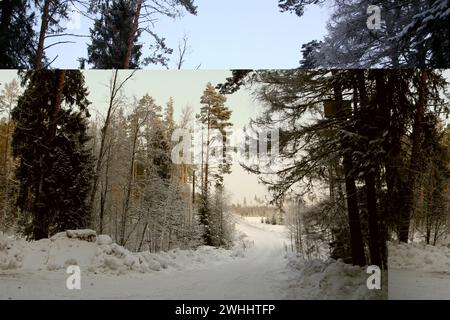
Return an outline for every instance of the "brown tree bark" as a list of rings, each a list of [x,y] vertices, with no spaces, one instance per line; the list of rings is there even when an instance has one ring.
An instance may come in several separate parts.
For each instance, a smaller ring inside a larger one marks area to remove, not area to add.
[[[378,164],[373,162],[369,169],[368,167],[364,178],[365,184],[366,201],[368,217],[369,244],[370,258],[370,263],[373,265],[382,266],[381,244],[379,226],[376,181],[376,174],[379,175]],[[364,70],[358,70],[357,73],[358,77],[357,82],[361,111],[370,115],[370,119],[379,119],[378,112],[378,106],[369,105],[369,99],[367,94]],[[369,130],[368,135],[368,141],[375,139],[373,130]],[[379,126],[376,122],[374,126]],[[375,130],[379,130],[377,127]]]
[[[357,192],[355,180],[351,174],[353,167],[353,163],[351,151],[346,151],[343,156],[343,163],[346,189],[347,209],[350,234],[352,261],[354,265],[364,266],[366,263],[361,227],[357,196]],[[335,83],[334,86],[334,92],[336,103],[338,110],[338,117],[345,119],[346,110],[343,110],[342,90],[339,84]],[[348,145],[343,145],[344,150],[348,148]],[[336,72],[334,70],[332,75],[336,76]]]
[[[123,69],[129,69],[132,51],[137,32],[139,26],[139,22],[142,5],[143,0],[138,0],[136,4],[136,8],[134,20],[132,26],[127,42],[127,49],[124,60],[123,65]]]
[[[44,46],[46,34],[48,28],[49,18],[49,5],[51,0],[45,0],[44,5],[43,12],[41,18],[41,24],[39,36],[38,45],[36,52],[35,63],[35,69],[38,70],[42,69],[43,58],[44,54]]]

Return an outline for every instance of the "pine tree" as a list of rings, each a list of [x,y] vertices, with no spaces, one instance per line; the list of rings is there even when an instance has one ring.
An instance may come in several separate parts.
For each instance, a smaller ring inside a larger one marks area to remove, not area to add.
[[[126,12],[133,13],[131,18],[127,15],[126,21],[128,25],[124,27],[120,37],[112,37],[113,30],[112,26],[106,25],[103,13],[107,7],[103,1],[97,0],[92,0],[90,10],[95,13],[99,12],[103,15],[96,21],[96,28],[92,34],[93,42],[90,46],[110,57],[111,52],[107,52],[102,48],[107,48],[107,41],[113,39],[117,42],[120,41],[120,56],[114,58],[114,65],[121,69],[139,68],[139,64],[136,58],[136,54],[141,51],[137,43],[142,31],[146,32],[155,42],[149,46],[151,55],[141,60],[142,64],[160,64],[167,67],[168,63],[168,56],[174,51],[168,48],[163,37],[161,37],[152,30],[153,24],[155,20],[155,13],[173,18],[181,15],[180,7],[192,14],[196,14],[197,10],[193,0],[176,0],[172,1],[160,0],[134,0],[130,1],[120,0],[109,0],[113,2],[122,2],[127,3],[128,8]],[[119,57],[122,58],[121,64],[117,62]],[[118,17],[122,16],[122,13],[117,13]]]
[[[35,17],[34,13],[28,13],[30,8],[29,0],[3,0],[0,5],[0,69],[10,69],[29,68],[33,66],[35,58],[35,53],[33,49],[35,46],[35,34],[33,27]]]
[[[42,1],[34,1],[37,11],[41,13],[40,17],[39,34],[38,38],[34,65],[34,70],[39,70],[48,66],[43,63],[46,63],[45,50],[46,48],[45,43],[49,36],[60,35],[66,28],[62,25],[62,21],[69,19],[69,7],[70,3],[82,2],[82,0],[74,0],[70,2],[66,0],[44,0]]]
[[[27,236],[36,240],[48,237],[52,233],[72,228],[79,228],[88,225],[88,210],[86,202],[89,191],[92,168],[91,152],[86,145],[88,138],[86,133],[89,102],[83,76],[80,71],[70,71],[56,70],[54,71],[29,71],[23,75],[23,84],[27,86],[13,111],[12,116],[17,125],[13,134],[12,144],[14,157],[18,160],[16,175],[19,185],[19,192],[17,204],[22,216],[24,232]]]
[[[210,200],[211,194],[209,186],[211,175],[215,180],[215,184],[220,188],[223,184],[223,175],[229,173],[231,165],[227,158],[226,142],[227,136],[227,129],[233,125],[229,122],[231,115],[231,110],[225,106],[226,97],[218,92],[209,82],[201,98],[202,107],[198,118],[205,127],[204,147],[204,153],[202,150],[202,182],[201,203],[199,209],[200,221],[205,228],[204,240],[207,245],[214,245],[212,232],[211,205]],[[217,138],[212,135],[213,128],[219,130],[222,136],[222,159],[215,168],[210,166],[211,147],[213,142]]]
[[[101,3],[100,18],[95,21],[93,28],[90,29],[92,42],[88,46],[88,63],[92,64],[94,69],[122,69],[127,49],[126,45],[133,21],[135,13],[136,0],[112,0]],[[129,68],[134,69],[139,68],[141,63],[140,59],[142,54],[142,46],[139,42],[140,31],[138,31],[134,39],[133,46],[130,59]]]
[[[123,63],[123,68],[127,70],[130,66],[133,44],[141,28],[146,30],[156,41],[156,46],[152,47],[158,51],[162,51],[161,55],[157,53],[154,56],[149,58],[147,62],[150,63],[160,63],[166,66],[167,60],[163,55],[172,53],[172,50],[167,48],[164,42],[164,38],[160,38],[156,33],[150,30],[150,28],[141,26],[141,24],[150,22],[154,11],[173,18],[180,14],[176,7],[180,6],[192,14],[196,14],[197,10],[193,0],[178,0],[168,3],[166,1],[154,0],[136,0],[135,14],[129,35],[127,41],[127,48]]]

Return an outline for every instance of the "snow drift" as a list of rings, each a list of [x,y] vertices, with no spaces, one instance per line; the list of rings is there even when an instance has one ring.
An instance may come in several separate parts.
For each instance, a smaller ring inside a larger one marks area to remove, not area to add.
[[[289,284],[287,299],[312,299],[329,300],[333,299],[352,300],[360,300],[387,299],[387,278],[386,274],[382,274],[382,290],[369,290],[365,284],[369,275],[366,272],[366,268],[346,264],[339,260],[329,259],[325,261],[318,259],[306,260],[299,257],[291,256],[288,259],[288,268],[295,272],[290,272]]]
[[[91,230],[70,230],[56,234],[51,239],[43,239],[38,241],[28,242],[22,239],[12,239],[0,234],[0,270],[17,269],[26,271],[57,270],[65,268],[70,265],[78,265],[83,269],[94,273],[123,274],[127,272],[135,272],[146,273],[168,268],[185,269],[209,261],[216,261],[230,259],[243,256],[240,249],[228,250],[202,246],[194,250],[184,250],[174,249],[168,252],[153,253],[147,252],[134,253],[117,244],[107,235],[97,235]]]
[[[286,230],[285,226],[261,224],[258,218],[236,218],[235,246],[230,250],[202,246],[194,250],[172,250],[168,252],[154,253],[145,252],[133,253],[115,243],[108,235],[96,235],[88,230],[58,233],[50,239],[31,242],[0,235],[0,299],[100,299],[219,299],[223,300],[276,299],[384,299],[386,293],[366,288],[367,275],[365,269],[345,264],[341,261],[305,260],[286,252]],[[66,277],[65,266],[77,264],[83,271],[82,290],[76,292],[65,289]]]
[[[397,269],[407,269],[420,270],[426,272],[446,272],[450,273],[450,243],[448,244],[445,242],[440,245],[434,246],[424,244],[414,243],[404,244],[406,243],[397,244],[391,243],[389,246],[389,267]]]
[[[389,243],[389,261],[388,259],[390,273],[389,290],[389,299],[405,299],[446,300],[450,299],[450,239],[448,238],[436,246],[427,245],[422,243]]]

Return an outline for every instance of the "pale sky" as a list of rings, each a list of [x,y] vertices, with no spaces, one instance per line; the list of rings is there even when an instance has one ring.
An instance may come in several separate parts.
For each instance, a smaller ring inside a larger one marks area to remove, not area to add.
[[[195,69],[200,65],[200,69],[229,69],[250,68],[254,69],[283,68],[297,68],[301,57],[301,45],[315,39],[320,41],[326,33],[326,23],[331,11],[328,5],[317,6],[308,6],[304,16],[300,18],[291,13],[280,13],[278,7],[278,0],[195,0],[198,7],[198,16],[187,14],[175,20],[165,17],[160,17],[152,29],[165,39],[170,48],[176,49],[180,39],[186,34],[189,38],[190,53],[186,58],[184,69]],[[90,43],[90,38],[69,38],[49,39],[47,45],[55,41],[68,40],[76,42],[58,45],[48,49],[47,54],[50,61],[57,57],[51,66],[55,68],[79,68],[78,58],[87,56],[86,43]],[[80,15],[74,15],[67,32],[87,36],[91,35],[89,29],[92,25],[92,21]],[[144,56],[148,56],[149,36],[145,35],[140,40],[144,46]],[[150,66],[145,68],[161,69],[161,66]],[[172,61],[170,68],[175,68]]]

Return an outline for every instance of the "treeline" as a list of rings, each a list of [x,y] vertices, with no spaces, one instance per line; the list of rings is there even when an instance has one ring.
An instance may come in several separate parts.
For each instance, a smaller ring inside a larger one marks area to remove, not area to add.
[[[51,57],[46,54],[48,48],[75,43],[73,40],[82,37],[90,37],[87,49],[87,58],[79,57],[80,68],[85,68],[86,61],[91,68],[105,69],[135,69],[148,64],[160,64],[166,67],[173,50],[166,45],[165,40],[152,29],[158,16],[179,17],[185,11],[191,14],[197,14],[197,8],[192,0],[50,0],[3,0],[0,6],[0,69],[37,69],[48,68],[57,57]],[[81,18],[94,22],[90,30],[90,36],[75,33],[78,27],[74,24],[81,24]],[[187,38],[183,39],[178,48],[177,67],[180,68],[185,58],[187,43]],[[147,44],[150,52],[149,57],[143,57],[143,45],[141,39],[144,34],[151,38],[152,42]]]
[[[300,62],[301,68],[384,68],[415,67],[446,68],[450,67],[450,42],[446,34],[450,34],[450,5],[447,0],[405,0],[401,1],[389,0],[336,0],[332,1],[320,0],[278,0],[279,6],[282,11],[294,12],[301,17],[308,6],[315,5],[331,5],[332,13],[327,26],[328,32],[324,39],[317,39],[302,45],[303,58]]]
[[[447,230],[448,211],[449,155],[449,138],[445,123],[449,105],[446,90],[448,84],[441,71],[424,69],[412,70],[359,70],[236,71],[220,88],[224,92],[232,92],[238,89],[240,84],[247,82],[255,84],[255,95],[264,105],[263,115],[253,120],[253,125],[280,127],[280,159],[275,178],[256,167],[246,167],[251,171],[261,175],[261,180],[268,185],[273,194],[273,201],[279,205],[288,200],[296,203],[288,211],[286,220],[295,225],[296,245],[301,243],[301,230],[312,238],[330,244],[332,256],[351,260],[356,265],[374,264],[386,266],[386,241],[393,238],[403,242],[413,238],[416,231],[420,230],[428,242],[433,243]],[[318,199],[309,210],[297,208],[304,206],[304,196],[325,189],[328,197]]]
[[[133,250],[159,251],[174,248],[190,248],[203,244],[218,246],[231,246],[233,229],[229,217],[228,202],[223,184],[223,175],[229,172],[229,166],[223,164],[219,167],[211,166],[207,156],[209,141],[205,138],[201,164],[186,163],[174,164],[171,158],[174,145],[180,141],[171,139],[175,128],[191,128],[194,116],[192,108],[185,108],[178,123],[174,119],[174,102],[171,98],[163,108],[148,94],[132,100],[126,94],[126,86],[133,73],[121,80],[119,71],[112,72],[109,88],[110,95],[108,105],[102,116],[92,120],[89,111],[92,107],[82,72],[73,70],[53,70],[49,71],[29,71],[21,74],[22,88],[14,81],[6,85],[1,97],[2,115],[0,146],[2,154],[0,187],[2,191],[0,226],[2,230],[22,233],[30,239],[38,240],[68,229],[91,228],[102,234],[110,234],[116,242]],[[197,117],[203,118],[205,137],[210,129],[229,126],[230,113],[225,105],[225,98],[209,84],[199,101],[203,106]]]

